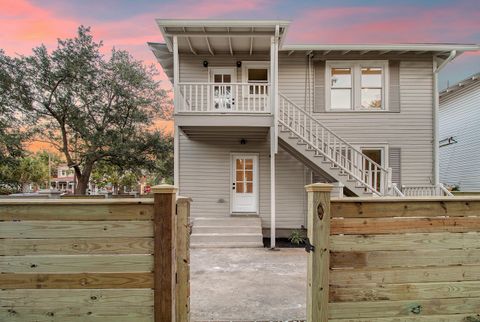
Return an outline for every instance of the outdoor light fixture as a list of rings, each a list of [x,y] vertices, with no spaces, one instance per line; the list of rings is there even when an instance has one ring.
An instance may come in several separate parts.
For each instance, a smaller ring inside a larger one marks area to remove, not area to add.
[[[209,63],[207,63],[209,62],[205,60],[204,62],[203,60],[203,65],[206,69],[207,68]]]
[[[242,138],[240,141],[241,146],[242,145],[244,145],[248,142],[246,140]]]
[[[242,62],[241,61],[237,61],[236,64],[237,68],[240,68],[242,66]]]

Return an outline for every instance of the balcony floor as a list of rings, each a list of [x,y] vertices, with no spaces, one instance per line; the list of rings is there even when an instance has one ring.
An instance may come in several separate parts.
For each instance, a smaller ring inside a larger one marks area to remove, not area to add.
[[[174,120],[176,125],[182,127],[196,126],[197,127],[216,127],[220,126],[227,127],[244,127],[242,126],[251,127],[269,127],[273,126],[273,116],[269,114],[218,114],[196,113],[182,113],[174,115]]]

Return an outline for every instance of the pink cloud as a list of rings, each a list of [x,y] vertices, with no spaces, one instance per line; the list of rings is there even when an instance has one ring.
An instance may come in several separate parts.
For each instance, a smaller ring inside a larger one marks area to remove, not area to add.
[[[288,42],[353,43],[365,42],[369,43],[422,42],[468,42],[480,29],[480,11],[462,7],[448,7],[433,9],[429,9],[417,7],[349,7],[311,10],[303,12],[299,15],[303,19],[294,19],[288,38]]]
[[[0,39],[2,39],[2,46],[9,53],[28,53],[32,47],[36,46],[42,43],[49,45],[55,44],[58,37],[67,37],[72,35],[75,31],[79,24],[78,22],[73,20],[55,16],[49,11],[34,5],[25,0],[7,1],[9,0],[0,0],[0,8],[2,9],[0,13]]]

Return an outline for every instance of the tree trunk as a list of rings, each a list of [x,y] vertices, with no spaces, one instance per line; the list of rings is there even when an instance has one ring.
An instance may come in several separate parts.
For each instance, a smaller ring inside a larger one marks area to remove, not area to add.
[[[75,194],[84,195],[86,195],[91,174],[91,173],[93,169],[93,163],[91,164],[87,163],[84,168],[80,175],[77,175],[77,185],[75,188]]]
[[[77,177],[77,184],[75,188],[75,194],[82,195],[86,195],[86,192],[88,187],[89,179],[89,175],[87,176],[82,174],[82,176],[81,177]]]

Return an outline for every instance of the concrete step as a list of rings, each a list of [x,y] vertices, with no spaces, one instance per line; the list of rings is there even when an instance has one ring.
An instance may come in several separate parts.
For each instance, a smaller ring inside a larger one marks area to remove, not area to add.
[[[233,216],[221,218],[197,218],[193,221],[192,234],[190,238],[190,245],[197,248],[206,247],[263,247],[263,239],[261,221],[258,216]]]
[[[229,243],[230,242],[214,243],[195,243],[190,245],[191,248],[259,248],[264,247],[263,242],[263,240],[261,243],[257,242],[240,242],[242,243],[237,242]]]
[[[220,233],[218,232],[232,234],[238,233],[257,234],[261,234],[262,230],[260,225],[251,226],[203,226],[193,225],[192,234],[205,234]]]
[[[213,243],[237,243],[250,242],[254,243],[256,242],[263,241],[263,235],[256,233],[210,233],[206,234],[192,234],[190,240],[192,244]]]
[[[239,217],[234,217],[212,218],[195,218],[193,224],[195,226],[205,226],[209,227],[214,226],[219,226],[224,227],[228,226],[232,227],[241,226],[255,226],[253,227],[261,226],[261,221],[259,217],[237,216]]]

